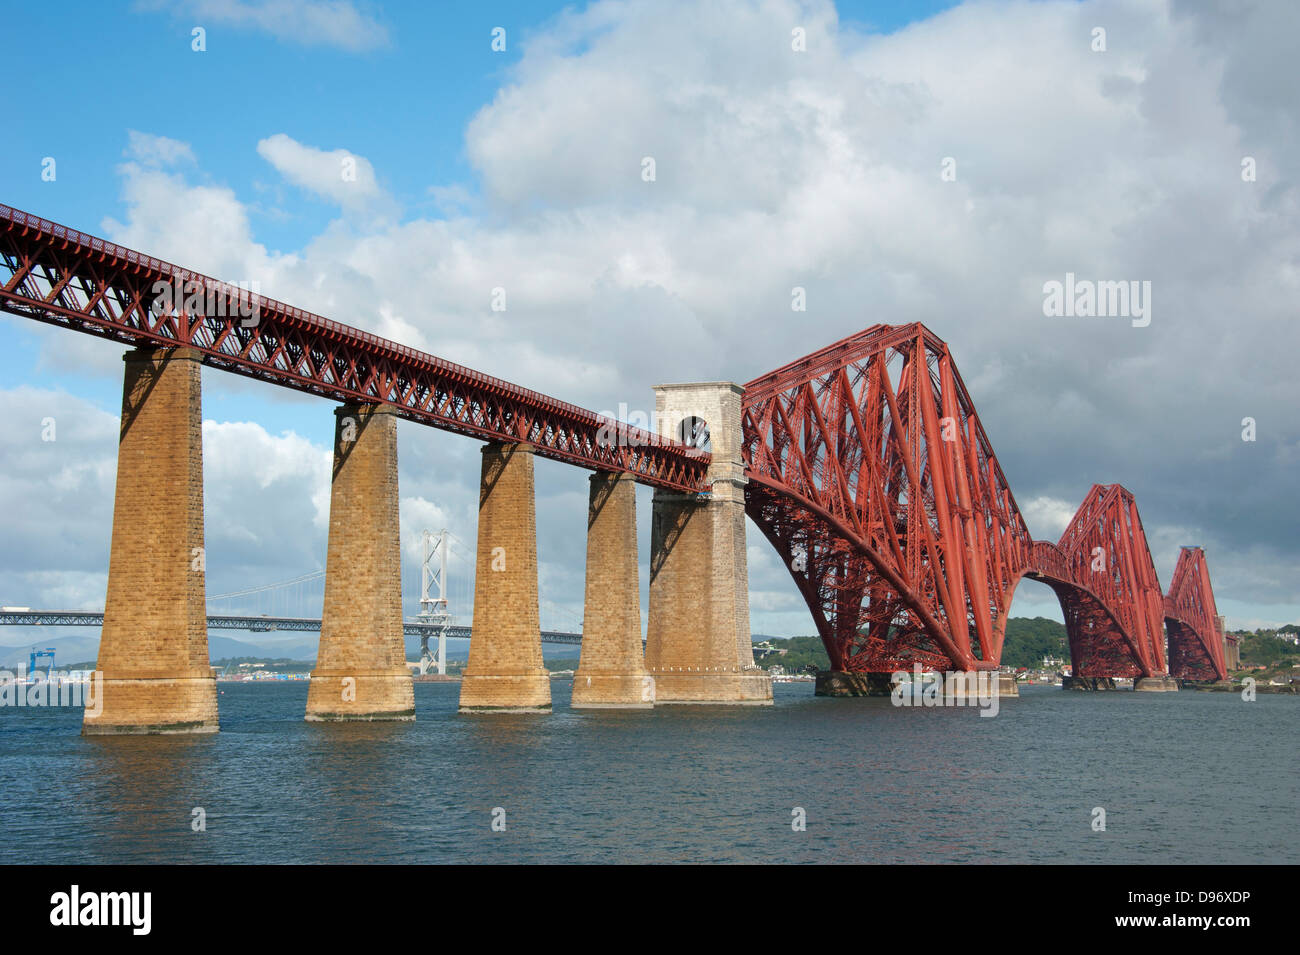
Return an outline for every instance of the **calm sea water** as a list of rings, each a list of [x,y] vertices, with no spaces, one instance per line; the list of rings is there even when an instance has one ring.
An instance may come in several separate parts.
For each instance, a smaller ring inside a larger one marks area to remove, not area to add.
[[[553,681],[555,712],[549,716],[459,716],[457,684],[415,684],[417,722],[397,725],[306,725],[306,684],[220,684],[222,733],[205,738],[81,738],[78,710],[0,710],[0,862],[87,863],[130,862],[838,862],[1300,862],[1296,744],[1300,698],[1265,696],[1246,704],[1235,694],[1084,694],[1032,686],[990,719],[969,708],[900,709],[883,699],[816,699],[809,684],[778,684],[772,709],[677,707],[630,713],[571,711],[568,682]],[[1092,809],[1106,809],[1106,832],[1092,831]],[[195,806],[206,810],[206,832],[190,829]],[[793,808],[806,811],[807,831],[792,831]],[[493,808],[505,809],[505,832],[492,831]]]

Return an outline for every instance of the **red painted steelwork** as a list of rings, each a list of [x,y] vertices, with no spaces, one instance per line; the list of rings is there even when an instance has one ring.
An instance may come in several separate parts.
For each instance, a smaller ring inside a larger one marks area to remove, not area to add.
[[[284,304],[0,204],[0,310],[132,345],[190,346],[199,350],[206,365],[332,399],[389,404],[410,420],[484,440],[531,443],[540,455],[591,469],[632,473],[641,484],[687,491],[703,490],[711,455],[607,419],[567,403]],[[180,290],[201,290],[193,308],[160,305],[158,282]],[[256,314],[256,322],[241,317],[240,307]]]
[[[1059,543],[1032,540],[946,344],[921,324],[872,327],[748,383],[743,400],[743,452],[747,468],[746,511],[782,555],[809,607],[835,669],[884,673],[919,663],[931,669],[994,669],[1001,657],[1007,611],[1019,580],[1028,575],[1051,586],[1062,602],[1076,676],[1224,677],[1224,653],[1205,559],[1200,549],[1184,549],[1169,596],[1162,597],[1133,495],[1118,485],[1094,485]],[[132,345],[192,346],[207,365],[336,400],[386,403],[411,420],[485,440],[531,442],[541,455],[588,468],[632,473],[642,484],[694,492],[705,490],[711,454],[597,416],[591,412],[0,204],[0,310]],[[197,306],[159,302],[159,284],[202,291]],[[1166,666],[1163,626],[1169,626],[1170,661]]]
[[[1001,657],[1007,611],[1019,580],[1027,575],[1051,585],[1062,602],[1076,676],[1147,676],[1166,673],[1162,619],[1168,616],[1133,496],[1119,485],[1094,485],[1060,542],[1033,541],[946,345],[926,327],[914,325],[872,327],[747,384],[743,404],[743,451],[748,474],[747,512],[781,554],[811,611],[835,670],[889,672],[916,664],[935,669],[994,669]],[[1203,617],[1182,615],[1202,635]]]
[[[1226,679],[1225,644],[1226,636],[1222,631],[1204,553],[1200,547],[1182,547],[1169,592],[1163,602],[1163,613],[1168,634],[1170,674],[1176,678],[1203,681]]]

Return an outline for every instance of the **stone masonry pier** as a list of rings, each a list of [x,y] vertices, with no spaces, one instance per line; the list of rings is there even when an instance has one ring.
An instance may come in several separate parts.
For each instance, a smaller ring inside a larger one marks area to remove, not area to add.
[[[140,348],[124,354],[125,370],[108,585],[97,667],[103,674],[102,706],[96,715],[89,707],[83,719],[83,735],[205,733],[218,731],[217,692],[209,661],[206,627],[200,364],[199,353],[189,348]]]
[[[462,675],[459,712],[551,712],[550,682],[542,660],[538,583],[533,448],[526,444],[489,443],[483,447],[475,577],[474,628],[467,665]]]
[[[600,472],[590,477],[583,636],[579,669],[573,679],[572,708],[652,708],[655,702],[655,683],[644,664],[641,634],[636,525],[636,487],[633,475]]]
[[[653,501],[649,615],[645,663],[656,683],[656,703],[772,704],[771,678],[754,664],[749,620],[743,460],[741,456],[741,386],[727,382],[697,384],[663,385],[656,387],[656,413],[660,436],[680,440],[707,428],[712,459],[708,475],[712,490],[708,495],[688,495],[657,488]]]
[[[337,408],[325,590],[319,649],[309,688],[306,715],[308,721],[414,720],[413,686],[405,661],[401,596],[396,417],[387,405],[349,404]]]

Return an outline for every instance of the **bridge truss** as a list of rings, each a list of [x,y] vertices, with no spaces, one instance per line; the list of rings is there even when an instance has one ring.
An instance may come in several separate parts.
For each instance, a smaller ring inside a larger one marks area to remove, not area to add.
[[[539,455],[592,469],[632,473],[641,484],[690,492],[702,490],[711,455],[499,379],[49,221],[0,204],[0,310],[134,346],[184,346],[197,349],[208,366],[344,402],[384,403],[409,420],[484,440],[531,443]]]
[[[1048,584],[1061,600],[1077,676],[1174,676],[1199,679],[1226,677],[1204,555],[1183,553],[1169,598],[1163,598],[1132,493],[1118,485],[1094,485],[1059,542],[1033,541],[946,344],[921,324],[874,326],[746,384],[742,402],[743,453],[747,467],[746,511],[781,555],[813,616],[835,670],[889,672],[919,664],[930,669],[995,669],[1000,661],[1007,614],[1016,586],[1026,575]],[[1166,664],[1164,623],[1170,622],[1171,662]]]
[[[746,384],[742,420],[747,512],[781,554],[811,612],[835,669],[885,673],[917,663],[931,669],[995,669],[1001,656],[1007,611],[1018,582],[1027,575],[1051,585],[1062,603],[1077,676],[1163,675],[1202,679],[1226,676],[1221,630],[1202,552],[1184,548],[1170,593],[1162,596],[1134,499],[1120,485],[1095,485],[1059,542],[1033,541],[945,342],[920,324],[871,327]],[[640,483],[687,492],[704,492],[711,453],[610,421],[586,410],[0,204],[0,310],[131,345],[183,346],[197,349],[206,365],[340,401],[388,404],[407,419],[484,440],[531,443],[540,455],[591,469],[632,473]]]

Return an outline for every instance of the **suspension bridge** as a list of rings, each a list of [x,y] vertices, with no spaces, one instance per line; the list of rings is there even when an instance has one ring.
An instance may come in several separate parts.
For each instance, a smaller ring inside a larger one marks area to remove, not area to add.
[[[325,571],[317,571],[281,581],[209,596],[206,623],[208,630],[237,630],[253,632],[320,632],[321,624],[320,609]],[[467,606],[468,581],[457,577],[461,598],[458,602],[447,598],[448,552],[458,552],[461,558],[467,557],[464,542],[444,528],[437,536],[424,531],[425,548],[422,570],[421,615],[403,620],[403,635],[421,640],[420,672],[446,673],[446,639],[472,640],[472,623],[459,624],[448,610],[451,605]],[[38,609],[0,606],[0,626],[103,627],[104,611]],[[542,599],[542,614],[567,619],[572,629],[540,629],[542,643],[581,646],[581,621],[565,608]],[[317,615],[287,615],[282,612],[292,606],[315,606]],[[239,612],[218,612],[213,604],[251,602]],[[278,607],[281,612],[268,612],[261,604]],[[430,647],[430,639],[439,641],[437,652]]]

